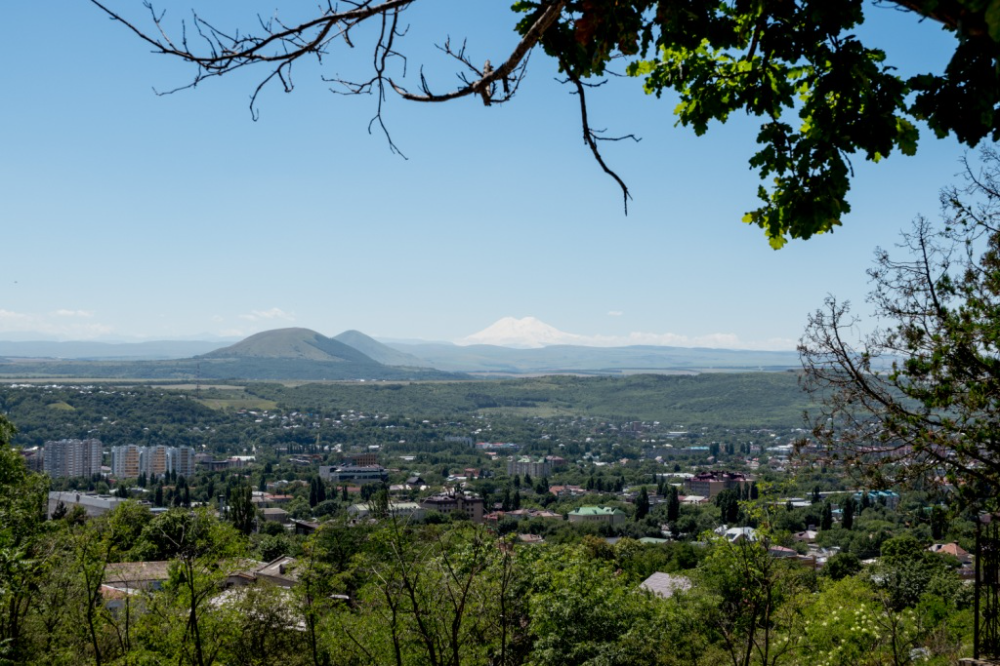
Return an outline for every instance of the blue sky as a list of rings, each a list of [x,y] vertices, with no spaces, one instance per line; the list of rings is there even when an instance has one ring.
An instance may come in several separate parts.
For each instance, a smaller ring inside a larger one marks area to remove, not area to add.
[[[506,316],[533,316],[565,332],[605,338],[641,333],[666,343],[792,349],[808,316],[829,292],[853,301],[863,313],[867,269],[875,246],[891,246],[916,213],[936,216],[938,188],[955,181],[964,147],[923,133],[917,157],[894,156],[876,166],[854,161],[853,212],[835,233],[772,251],[760,230],[739,221],[754,203],[758,176],[747,168],[756,127],[739,117],[701,137],[674,125],[673,101],[644,95],[637,80],[614,80],[589,96],[593,126],[642,137],[642,142],[607,145],[606,159],[628,183],[634,195],[626,218],[617,186],[599,170],[581,140],[576,98],[557,82],[553,62],[537,52],[516,101],[488,108],[470,98],[443,105],[419,105],[389,96],[384,118],[408,161],[391,154],[383,137],[367,131],[375,99],[333,96],[319,74],[347,74],[370,60],[363,48],[332,53],[324,68],[302,67],[291,95],[271,86],[259,99],[260,120],[252,121],[246,103],[262,73],[251,71],[162,98],[152,92],[187,83],[191,68],[157,55],[85,1],[53,4],[11,0],[0,28],[0,213],[5,237],[0,265],[0,339],[150,339],[244,335],[276,327],[303,326],[331,336],[349,328],[388,338],[453,340],[467,336]],[[508,3],[483,0],[439,0],[409,11],[410,84],[421,61],[434,87],[446,91],[455,79],[453,66],[429,45],[465,35],[475,59],[500,61],[516,40]],[[872,8],[865,30],[904,74],[941,69],[953,41],[936,26],[889,9]],[[274,10],[264,2],[199,2],[221,26],[252,25],[255,10]],[[112,6],[141,21],[145,18],[140,0],[108,0]],[[177,19],[197,0],[171,1],[159,5]]]

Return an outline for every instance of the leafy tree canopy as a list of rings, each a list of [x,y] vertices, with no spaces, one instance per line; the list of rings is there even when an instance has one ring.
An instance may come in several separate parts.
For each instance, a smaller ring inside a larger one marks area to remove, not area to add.
[[[877,488],[908,480],[938,483],[947,480],[970,503],[995,510],[996,489],[1000,484],[1000,447],[996,425],[1000,417],[1000,243],[1000,154],[986,151],[982,170],[970,168],[967,187],[944,192],[946,223],[940,231],[921,218],[904,238],[903,248],[911,256],[897,259],[884,250],[876,250],[876,266],[869,271],[875,288],[870,299],[883,326],[857,342],[848,305],[830,297],[825,307],[813,314],[800,346],[808,388],[825,392],[825,408],[815,414],[814,434],[833,457],[851,463]]]
[[[406,79],[404,42],[409,10],[419,11],[427,2],[392,0],[322,5],[307,19],[252,19],[250,32],[214,24],[196,12],[189,26],[171,25],[147,2],[152,18],[144,24],[107,5],[91,1],[159,51],[195,64],[198,71],[190,85],[255,64],[264,71],[252,101],[269,82],[292,90],[291,69],[301,58],[317,58],[337,72],[336,48],[357,46],[353,40],[367,37],[373,68],[359,80],[326,79],[348,94],[377,93],[378,107],[374,121],[382,127],[382,102],[389,90],[414,101],[439,102],[479,95],[487,106],[512,100],[523,78],[529,52],[538,45],[555,60],[580,101],[584,138],[601,168],[618,182],[628,203],[628,186],[604,163],[597,145],[606,138],[588,124],[586,89],[620,63],[628,74],[642,79],[647,92],[658,96],[669,91],[679,96],[676,121],[702,135],[713,121],[724,122],[738,111],[759,119],[758,150],[749,160],[763,181],[757,193],[761,203],[743,218],[763,229],[773,247],[832,230],[851,209],[847,199],[855,154],[876,162],[896,151],[913,155],[918,143],[917,121],[924,121],[937,136],[952,135],[970,146],[987,137],[998,138],[1000,12],[994,3],[972,0],[885,0],[885,5],[938,22],[956,37],[955,53],[944,71],[903,78],[886,59],[884,51],[861,40],[855,32],[866,18],[862,0],[818,1],[719,0],[706,2],[667,0],[523,0],[513,4],[520,41],[501,63],[473,59],[471,48],[440,45],[459,68],[457,89],[434,89],[421,68],[416,90]],[[365,21],[376,25],[370,33],[353,30]]]

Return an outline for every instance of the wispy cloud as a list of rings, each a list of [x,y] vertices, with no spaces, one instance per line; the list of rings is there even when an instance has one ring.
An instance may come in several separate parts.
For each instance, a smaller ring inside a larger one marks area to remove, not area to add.
[[[11,325],[27,321],[31,319],[31,316],[26,314],[0,309],[0,327]]]
[[[617,317],[619,317],[623,315],[623,311],[617,310],[612,310],[607,313],[608,316]]]
[[[250,321],[266,321],[275,320],[294,321],[295,317],[293,313],[287,313],[279,308],[275,307],[268,310],[254,310],[247,314],[241,314],[238,318]]]
[[[89,319],[96,316],[94,312],[81,310],[59,310],[46,314],[26,313],[0,309],[0,333],[25,333],[40,334],[56,338],[81,340],[92,339],[107,335],[114,331],[112,326],[94,322],[80,322],[80,318]]]
[[[59,309],[52,313],[54,316],[61,317],[93,318],[97,314],[93,311],[79,310]]]

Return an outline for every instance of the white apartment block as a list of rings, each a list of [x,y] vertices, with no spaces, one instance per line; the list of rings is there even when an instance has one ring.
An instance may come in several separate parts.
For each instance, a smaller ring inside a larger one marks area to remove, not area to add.
[[[44,446],[44,471],[52,478],[93,476],[100,473],[103,451],[101,442],[96,439],[67,439],[46,442]]]

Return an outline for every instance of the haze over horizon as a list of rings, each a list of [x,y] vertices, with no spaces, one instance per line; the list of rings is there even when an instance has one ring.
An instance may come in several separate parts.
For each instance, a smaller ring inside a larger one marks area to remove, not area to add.
[[[372,335],[376,340],[415,343],[451,343],[461,346],[482,344],[521,349],[539,348],[554,345],[569,345],[591,347],[620,347],[640,345],[701,348],[740,349],[763,351],[789,351],[795,349],[795,341],[773,340],[758,342],[739,340],[734,334],[718,334],[696,338],[669,333],[648,333],[634,332],[624,336],[599,335],[589,336],[562,331],[545,323],[534,317],[528,316],[523,318],[503,317],[488,327],[473,334],[448,340],[429,340],[398,335],[394,336]],[[173,338],[124,338],[113,336],[98,336],[83,338],[49,336],[35,332],[0,332],[0,341],[17,342],[83,342],[134,343],[169,340],[194,340],[234,342],[260,332],[293,326],[275,326],[244,335],[222,336],[207,333]],[[316,331],[330,338],[344,331]],[[314,330],[311,326],[294,326]]]

